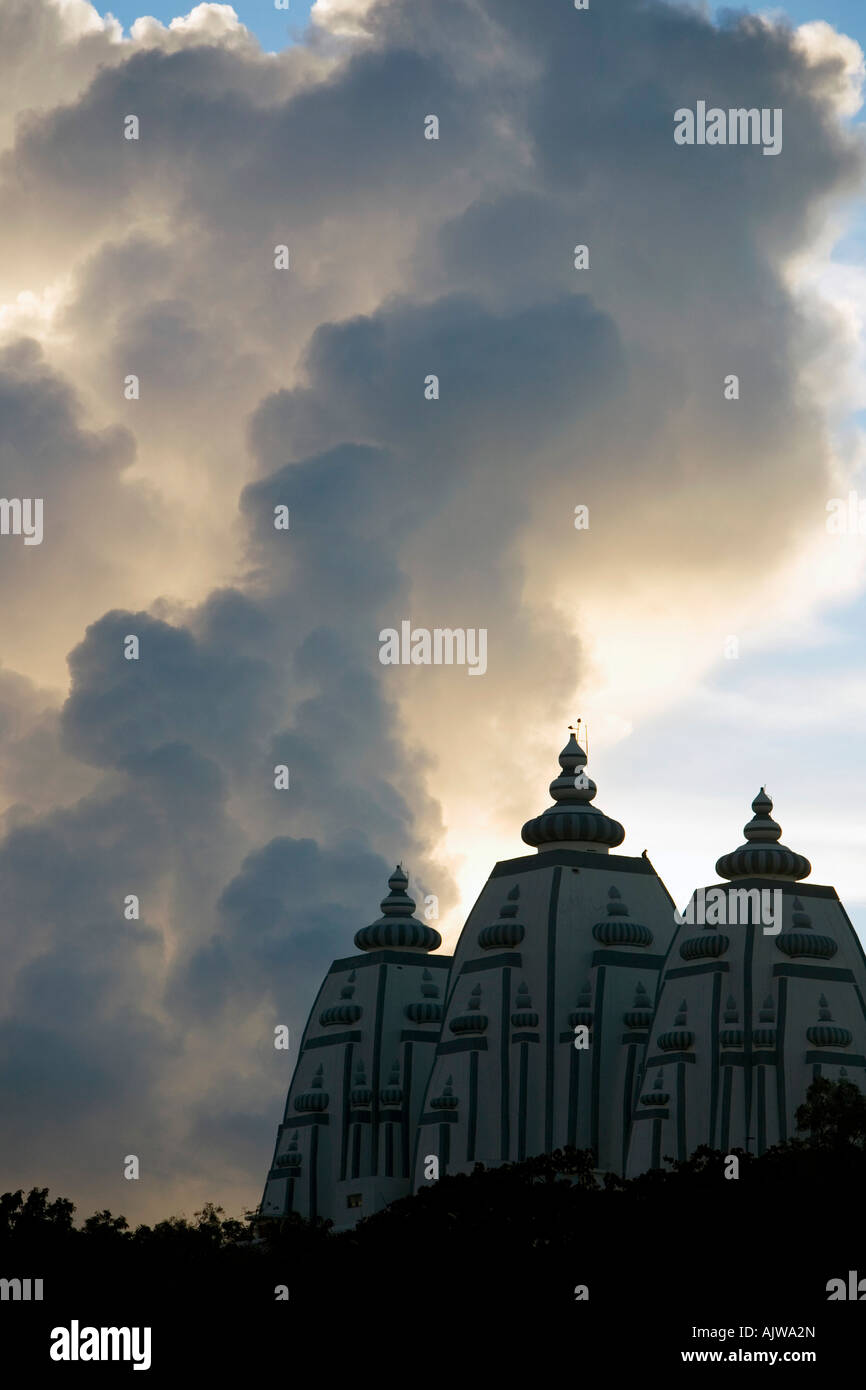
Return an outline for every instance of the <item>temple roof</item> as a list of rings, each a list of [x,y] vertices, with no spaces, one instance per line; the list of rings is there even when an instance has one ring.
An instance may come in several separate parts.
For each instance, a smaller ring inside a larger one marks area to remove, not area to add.
[[[380,949],[404,949],[419,952],[428,952],[437,949],[441,944],[442,939],[438,931],[414,917],[415,902],[407,893],[408,877],[402,866],[398,864],[388,881],[390,891],[380,904],[383,915],[373,923],[357,932],[354,939],[357,947],[365,952]]]
[[[606,850],[622,843],[625,833],[623,826],[590,804],[597,793],[596,784],[584,773],[588,758],[572,730],[568,743],[559,755],[560,773],[549,785],[554,804],[523,825],[522,836],[524,842],[541,850],[556,845],[570,844]]]
[[[770,877],[797,880],[807,877],[811,872],[811,864],[806,858],[780,843],[781,827],[771,816],[773,802],[762,787],[752,803],[753,817],[744,828],[746,843],[720,858],[716,864],[716,871],[721,877],[729,880],[748,877]]]

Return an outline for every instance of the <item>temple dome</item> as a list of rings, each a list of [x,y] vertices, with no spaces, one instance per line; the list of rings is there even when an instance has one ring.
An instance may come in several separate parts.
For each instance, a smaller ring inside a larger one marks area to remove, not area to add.
[[[388,881],[390,892],[380,905],[383,915],[373,923],[357,932],[354,939],[358,949],[365,951],[380,949],[400,949],[422,952],[433,951],[441,945],[441,936],[435,929],[421,922],[412,915],[416,905],[414,900],[407,894],[408,878],[402,866],[398,865]]]
[[[549,785],[554,804],[539,815],[525,823],[521,831],[524,842],[540,851],[557,847],[588,848],[605,852],[621,844],[625,835],[623,826],[590,804],[597,793],[596,784],[583,772],[588,759],[572,731],[569,741],[559,756],[561,772]]]
[[[767,877],[797,880],[807,877],[811,872],[811,864],[806,858],[780,843],[781,827],[770,816],[774,804],[763,787],[752,802],[753,818],[744,828],[746,843],[720,858],[716,864],[716,871],[722,878],[730,880],[749,877]]]

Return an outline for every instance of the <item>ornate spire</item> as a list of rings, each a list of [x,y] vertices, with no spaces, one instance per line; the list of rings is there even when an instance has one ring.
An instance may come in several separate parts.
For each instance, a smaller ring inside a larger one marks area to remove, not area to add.
[[[811,872],[811,864],[805,857],[792,851],[780,843],[781,828],[771,816],[773,804],[763,787],[752,802],[753,818],[744,828],[746,842],[735,850],[721,857],[716,864],[716,871],[723,878],[730,880],[749,877],[767,877],[797,880],[807,877]]]
[[[587,758],[573,731],[566,746],[559,755],[560,773],[549,785],[554,804],[538,816],[528,821],[521,830],[524,842],[542,851],[558,847],[583,848],[605,852],[622,843],[625,833],[621,824],[605,815],[591,803],[597,792],[596,784],[585,773]]]
[[[354,940],[358,949],[365,951],[380,949],[401,949],[427,953],[441,946],[441,937],[438,931],[416,919],[413,915],[416,904],[406,891],[408,887],[408,877],[402,866],[398,864],[388,881],[390,892],[380,905],[383,913],[381,918],[356,933]]]

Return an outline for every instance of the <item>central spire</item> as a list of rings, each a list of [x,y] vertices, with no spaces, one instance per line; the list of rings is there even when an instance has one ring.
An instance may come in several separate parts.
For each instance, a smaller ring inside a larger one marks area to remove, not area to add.
[[[538,816],[528,821],[522,828],[522,837],[525,843],[538,848],[540,852],[561,847],[589,850],[604,853],[622,843],[625,833],[621,824],[607,816],[591,804],[597,792],[596,784],[585,772],[587,758],[572,729],[569,740],[559,755],[560,773],[551,783],[549,788],[554,804]]]
[[[716,864],[716,871],[722,878],[730,880],[748,877],[767,877],[799,880],[811,874],[811,865],[806,857],[795,852],[780,843],[781,827],[772,817],[773,803],[763,786],[752,802],[753,818],[744,827],[746,842],[737,849],[721,857]]]

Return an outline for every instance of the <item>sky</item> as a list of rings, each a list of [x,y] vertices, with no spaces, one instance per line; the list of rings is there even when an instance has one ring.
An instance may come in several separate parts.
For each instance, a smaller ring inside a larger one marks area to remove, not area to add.
[[[568,722],[586,720],[597,805],[626,826],[625,853],[647,852],[678,903],[715,878],[714,860],[737,845],[759,786],[771,792],[785,843],[812,859],[814,882],[833,884],[864,931],[864,536],[827,531],[828,501],[864,495],[863,27],[855,7],[790,7],[792,26],[632,0],[576,11],[546,0],[318,0],[312,25],[283,46],[287,18],[259,4],[103,14],[85,0],[1,0],[0,26],[0,466],[5,497],[44,497],[44,541],[0,536],[0,875],[5,972],[0,985],[0,1095],[9,1118],[0,1163],[2,1187],[43,1185],[80,1203],[151,1220],[213,1200],[235,1213],[258,1202],[293,1062],[271,1046],[279,1022],[298,1037],[324,970],[376,916],[392,865],[405,862],[416,898],[436,894],[449,947],[495,861],[521,853],[520,825],[545,807]],[[784,109],[784,150],[683,148],[672,141],[673,111],[698,101]],[[402,622],[488,631],[488,670],[381,665],[378,634]],[[141,1182],[122,1179],[127,1153],[141,1157]],[[574,268],[575,244],[589,246],[589,268]],[[275,766],[290,768],[290,788],[274,789]],[[273,528],[278,506],[290,508],[290,531]],[[739,399],[724,399],[728,374],[739,376]]]

